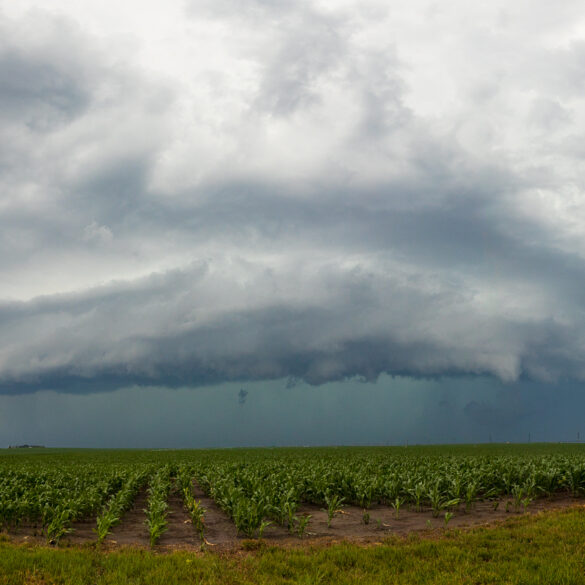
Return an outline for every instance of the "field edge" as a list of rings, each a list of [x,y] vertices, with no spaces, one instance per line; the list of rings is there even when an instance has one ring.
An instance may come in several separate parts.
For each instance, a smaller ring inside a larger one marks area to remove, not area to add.
[[[0,540],[0,585],[79,585],[89,583],[113,585],[128,583],[178,585],[188,583],[221,584],[316,583],[394,583],[401,584],[510,583],[585,584],[585,505],[577,505],[569,509],[545,511],[535,515],[512,518],[497,526],[471,528],[465,531],[450,529],[401,537],[394,536],[377,543],[365,545],[344,542],[313,546],[286,548],[268,546],[228,553],[175,551],[167,554],[142,549],[100,550],[91,547],[52,548],[44,545],[14,544],[4,538]]]

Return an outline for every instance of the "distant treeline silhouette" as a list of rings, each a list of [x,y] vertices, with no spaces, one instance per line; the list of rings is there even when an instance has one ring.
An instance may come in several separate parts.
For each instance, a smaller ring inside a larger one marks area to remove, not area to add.
[[[34,448],[45,448],[45,446],[43,445],[34,445],[25,444],[21,445],[11,445],[7,448],[11,449],[15,449]]]

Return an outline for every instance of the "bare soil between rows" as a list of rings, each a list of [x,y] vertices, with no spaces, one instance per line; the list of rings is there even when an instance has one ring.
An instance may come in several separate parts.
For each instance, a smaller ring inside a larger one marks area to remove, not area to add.
[[[378,543],[391,536],[403,537],[415,533],[438,533],[444,529],[463,529],[500,524],[510,518],[585,505],[585,500],[564,495],[556,495],[552,497],[533,500],[526,509],[516,509],[512,500],[501,500],[496,507],[494,501],[476,502],[468,513],[463,504],[452,511],[452,516],[446,523],[444,511],[436,518],[428,507],[419,512],[407,508],[401,509],[398,515],[392,507],[376,505],[365,511],[361,508],[353,506],[344,506],[331,522],[331,527],[327,526],[327,513],[318,506],[309,504],[300,505],[296,516],[311,515],[303,538],[274,523],[265,528],[262,545],[290,547],[325,545],[344,541],[364,545]],[[203,542],[193,526],[178,494],[171,494],[169,501],[168,528],[153,549],[160,552],[169,552],[175,550],[233,552],[244,549],[254,548],[255,543],[237,533],[235,526],[228,516],[195,484],[195,495],[205,510],[205,538]],[[105,550],[117,550],[123,548],[150,548],[147,528],[145,522],[146,492],[139,493],[131,510],[127,512],[102,545]],[[94,546],[96,542],[95,519],[74,523],[73,531],[62,539],[59,546]],[[42,544],[46,542],[39,525],[25,524],[5,533],[12,542]]]

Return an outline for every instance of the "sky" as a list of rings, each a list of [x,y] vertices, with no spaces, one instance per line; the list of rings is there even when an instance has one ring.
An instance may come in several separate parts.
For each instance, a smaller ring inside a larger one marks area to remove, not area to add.
[[[575,440],[585,434],[579,415],[585,409],[585,8],[581,2],[455,0],[448,3],[423,0],[181,0],[155,1],[0,0],[0,444],[37,443],[57,446],[154,447]]]

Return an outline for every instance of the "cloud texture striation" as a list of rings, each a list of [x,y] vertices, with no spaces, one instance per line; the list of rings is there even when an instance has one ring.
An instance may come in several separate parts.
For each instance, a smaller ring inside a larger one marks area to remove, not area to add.
[[[99,391],[130,384],[178,386],[289,377],[315,384],[355,377],[374,381],[382,372],[411,376],[495,375],[505,381],[585,379],[585,209],[582,129],[585,125],[585,10],[579,2],[565,2],[561,8],[533,2],[451,3],[322,2],[245,0],[170,2],[165,9],[153,2],[101,3],[99,8],[61,0],[46,8],[31,0],[0,6],[0,393],[23,393],[48,388],[72,392]]]

